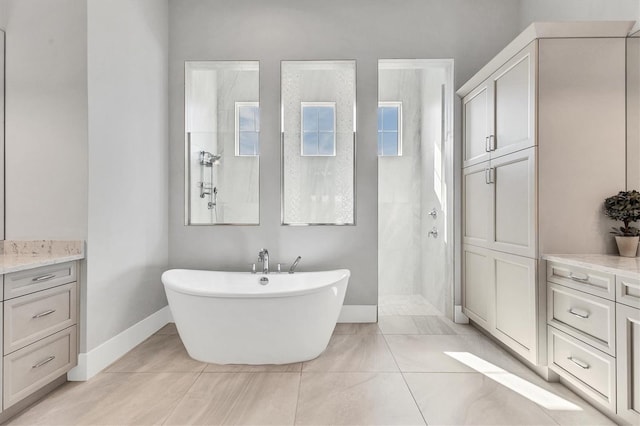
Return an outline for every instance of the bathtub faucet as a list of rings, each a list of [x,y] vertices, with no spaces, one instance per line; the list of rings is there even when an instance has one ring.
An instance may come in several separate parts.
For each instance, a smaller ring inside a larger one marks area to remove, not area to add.
[[[258,261],[263,263],[263,274],[268,274],[269,272],[269,254],[267,249],[263,249],[259,252],[258,257]]]
[[[301,256],[298,256],[293,263],[290,268],[288,272],[289,274],[293,274],[298,264],[302,258]]]

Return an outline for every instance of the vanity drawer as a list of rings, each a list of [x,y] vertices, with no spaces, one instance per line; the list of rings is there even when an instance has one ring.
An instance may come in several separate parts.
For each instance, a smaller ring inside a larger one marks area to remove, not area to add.
[[[29,270],[6,274],[4,282],[4,296],[5,300],[64,284],[76,281],[76,262],[69,262],[54,265],[50,265]]]
[[[557,373],[565,380],[569,382],[587,394],[595,401],[614,412],[616,408],[616,393],[615,370],[616,364],[614,358],[548,325],[548,350],[549,368]]]
[[[559,284],[613,301],[615,300],[615,275],[590,269],[554,262],[547,262],[547,280]]]
[[[608,300],[553,283],[548,283],[547,294],[548,301],[547,308],[547,319],[549,324],[615,357],[615,303]]]
[[[4,355],[8,354],[54,333],[77,323],[77,283],[74,282],[5,301],[4,313]]]
[[[4,357],[3,371],[4,375],[3,400],[5,409],[31,394],[53,380],[63,375],[77,364],[77,339],[76,326],[72,326]]]
[[[616,301],[640,310],[640,279],[627,277],[616,275]]]

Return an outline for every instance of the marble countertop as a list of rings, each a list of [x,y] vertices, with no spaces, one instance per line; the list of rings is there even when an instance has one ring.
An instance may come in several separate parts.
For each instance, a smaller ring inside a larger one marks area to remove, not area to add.
[[[563,263],[574,266],[596,269],[605,272],[627,276],[636,278],[640,278],[640,257],[631,258],[614,255],[588,254],[549,254],[541,256],[544,260]]]
[[[3,274],[25,270],[82,259],[85,257],[84,241],[66,241],[44,240],[28,241],[6,240],[0,242],[0,248],[2,252],[0,255],[0,274]]]

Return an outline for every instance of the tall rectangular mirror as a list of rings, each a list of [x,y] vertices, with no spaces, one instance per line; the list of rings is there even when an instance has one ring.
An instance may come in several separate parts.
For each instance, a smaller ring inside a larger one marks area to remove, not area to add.
[[[640,190],[640,30],[627,38],[627,190]]]
[[[282,225],[355,225],[355,146],[356,124],[356,71],[355,60],[334,61],[283,61],[281,68],[281,118],[282,160]]]
[[[0,29],[0,240],[4,240],[5,236],[5,201],[4,192],[5,182],[4,178],[5,152],[5,32]]]
[[[260,150],[259,61],[186,61],[185,66],[185,218],[186,225],[259,225],[259,154]]]

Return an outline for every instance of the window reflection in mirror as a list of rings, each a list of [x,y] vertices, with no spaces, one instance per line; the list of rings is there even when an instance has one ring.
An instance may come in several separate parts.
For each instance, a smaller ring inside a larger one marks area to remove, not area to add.
[[[222,224],[259,225],[259,154],[260,150],[259,65],[258,61],[187,61],[185,65],[185,112],[186,170],[186,225],[213,225]]]
[[[355,61],[283,61],[281,71],[281,90],[282,184],[282,225],[355,225],[355,102],[356,96]]]

